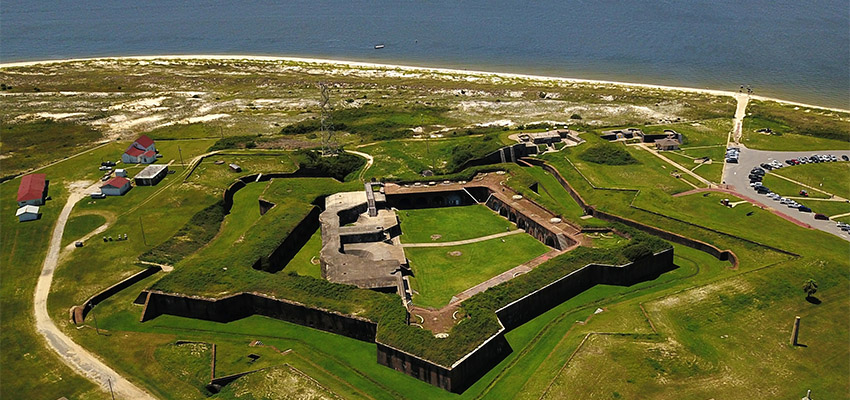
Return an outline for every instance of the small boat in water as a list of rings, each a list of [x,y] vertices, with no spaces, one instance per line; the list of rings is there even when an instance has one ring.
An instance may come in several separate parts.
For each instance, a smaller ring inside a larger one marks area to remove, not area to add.
[[[374,49],[382,49],[386,46],[383,44],[378,44],[374,46]]]

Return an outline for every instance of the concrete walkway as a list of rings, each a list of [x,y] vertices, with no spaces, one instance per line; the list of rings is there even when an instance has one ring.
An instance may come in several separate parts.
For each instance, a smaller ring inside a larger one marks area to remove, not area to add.
[[[57,353],[64,362],[75,370],[100,386],[105,391],[109,391],[110,385],[117,398],[132,399],[153,399],[154,397],[119,375],[96,357],[74,342],[57,327],[51,319],[47,309],[47,301],[54,273],[58,263],[61,247],[61,241],[68,218],[75,204],[93,190],[99,187],[98,183],[85,189],[72,188],[69,197],[60,214],[52,233],[46,257],[37,284],[34,296],[34,306],[35,328],[45,339],[48,347]]]
[[[470,244],[503,237],[526,232],[520,228],[512,231],[503,232],[491,235],[476,238],[450,242],[415,243],[402,243],[402,247],[411,248],[440,247],[446,247]]]

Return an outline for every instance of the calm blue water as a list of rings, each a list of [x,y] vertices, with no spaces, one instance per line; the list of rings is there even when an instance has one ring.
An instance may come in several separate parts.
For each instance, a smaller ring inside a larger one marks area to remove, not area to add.
[[[850,108],[850,3],[846,0],[775,1],[767,0],[733,1],[573,1],[539,0],[531,2],[495,0],[487,1],[363,1],[294,0],[290,1],[244,1],[224,5],[214,1],[80,1],[3,0],[0,4],[0,62],[79,57],[167,54],[249,54],[306,56],[415,65],[448,67],[734,90],[741,84],[750,84],[758,94],[835,107]],[[378,42],[387,45],[383,50],[372,49]]]

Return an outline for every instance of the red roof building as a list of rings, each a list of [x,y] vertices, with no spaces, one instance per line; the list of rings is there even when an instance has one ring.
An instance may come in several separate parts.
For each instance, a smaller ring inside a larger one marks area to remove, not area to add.
[[[154,143],[154,140],[145,135],[143,135],[136,139],[135,143],[139,144],[142,148],[147,149],[151,147]]]
[[[145,151],[136,147],[133,145],[129,146],[125,152],[125,153],[133,157],[137,157],[145,153]]]
[[[101,187],[101,193],[108,196],[115,196],[122,195],[127,192],[130,188],[130,182],[127,178],[121,177],[114,177],[104,183]]]
[[[17,201],[19,206],[30,205],[43,205],[46,189],[46,174],[31,174],[23,177],[20,184],[17,194]]]

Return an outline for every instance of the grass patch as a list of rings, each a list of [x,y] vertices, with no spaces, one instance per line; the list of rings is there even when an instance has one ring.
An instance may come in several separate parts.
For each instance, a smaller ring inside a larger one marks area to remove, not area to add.
[[[406,248],[405,253],[409,260],[415,276],[410,279],[412,287],[416,292],[413,297],[413,302],[420,306],[439,308],[447,304],[453,295],[457,294],[501,273],[547,252],[548,248],[537,240],[527,234],[518,234],[466,245],[446,247],[420,248]]]
[[[823,163],[799,165],[794,166],[772,171],[771,172],[822,190],[850,200],[850,184],[848,184],[848,177],[850,177],[850,162],[831,162],[829,163]],[[810,195],[817,193],[809,189]]]
[[[211,138],[219,138],[224,132],[223,128],[218,126],[214,126],[202,123],[191,123],[187,124],[176,124],[159,127],[145,133],[154,140],[169,139],[188,139]]]
[[[321,279],[321,268],[318,262],[322,245],[321,230],[317,229],[301,249],[284,268],[283,271],[287,273],[294,273],[303,276],[308,276]],[[313,263],[314,259],[317,263]]]
[[[802,197],[799,192],[802,190],[806,190],[811,198],[827,198],[828,196],[823,193],[810,189],[806,187],[779,177],[774,176],[773,173],[766,174],[761,183],[766,186],[772,191],[784,197]],[[752,191],[753,195],[757,192]]]
[[[610,165],[622,165],[635,164],[639,162],[627,152],[623,146],[622,146],[611,143],[606,143],[602,144],[597,144],[589,147],[580,153],[579,156],[582,160],[597,164]]]
[[[246,400],[283,399],[335,399],[339,397],[304,374],[288,365],[284,365],[253,373],[239,378],[224,388],[215,398],[220,399],[242,399]]]
[[[86,145],[90,145],[102,137],[101,133],[87,126],[69,122],[60,122],[49,119],[21,124],[0,124],[0,165],[3,175],[11,175],[37,167],[42,166],[50,162],[64,158],[82,150]]]
[[[100,215],[94,214],[86,214],[72,217],[68,221],[63,235],[62,244],[63,247],[75,240],[79,239],[106,223],[106,218]]]
[[[413,209],[401,210],[397,212],[403,233],[401,238],[404,243],[418,243],[445,242],[470,239],[508,231],[515,229],[514,225],[506,219],[498,215],[484,205],[469,205],[471,206],[449,207],[429,209]],[[431,235],[441,235],[435,239]]]

